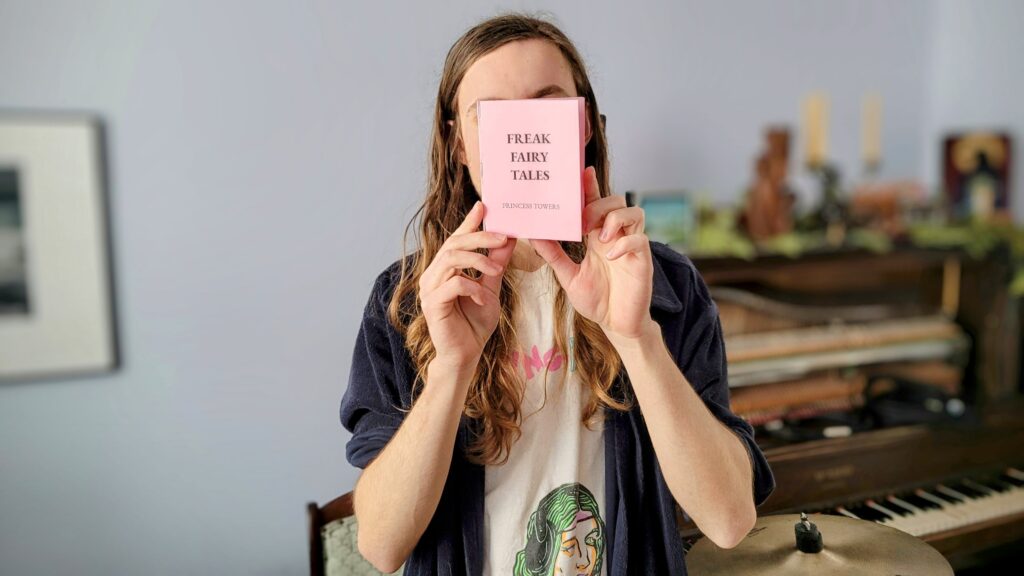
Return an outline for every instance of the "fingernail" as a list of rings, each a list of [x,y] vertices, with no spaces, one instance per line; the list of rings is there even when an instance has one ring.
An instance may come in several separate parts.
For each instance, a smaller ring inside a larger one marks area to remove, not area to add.
[[[603,229],[599,237],[602,242],[607,241],[608,237],[608,231]]]
[[[504,234],[500,233],[495,233],[495,238],[500,241],[505,241],[508,237]]]

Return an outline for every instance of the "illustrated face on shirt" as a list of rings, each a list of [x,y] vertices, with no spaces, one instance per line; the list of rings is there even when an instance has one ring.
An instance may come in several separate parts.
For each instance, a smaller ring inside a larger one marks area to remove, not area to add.
[[[561,546],[552,574],[556,576],[592,576],[600,551],[597,547],[597,540],[600,536],[600,527],[596,518],[588,512],[580,511],[576,517],[576,522],[573,526],[561,533]]]
[[[565,483],[548,493],[539,503],[528,523],[524,548],[516,554],[513,576],[593,576],[601,573],[604,545],[604,526],[598,503],[590,490],[580,483]]]

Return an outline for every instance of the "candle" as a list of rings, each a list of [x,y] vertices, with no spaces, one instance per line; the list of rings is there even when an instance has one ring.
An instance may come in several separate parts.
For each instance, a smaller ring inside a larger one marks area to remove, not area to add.
[[[881,163],[881,139],[882,105],[881,97],[875,93],[871,93],[864,96],[862,115],[862,156],[865,166],[876,167]]]
[[[803,101],[804,138],[806,163],[811,168],[821,167],[825,162],[828,154],[828,105],[827,96],[820,91],[809,95]]]

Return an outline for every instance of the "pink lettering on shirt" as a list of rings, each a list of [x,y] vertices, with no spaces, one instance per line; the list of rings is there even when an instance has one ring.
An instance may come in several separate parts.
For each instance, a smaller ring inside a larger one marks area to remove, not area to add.
[[[560,369],[564,362],[564,355],[558,352],[554,346],[541,355],[537,345],[533,345],[529,355],[525,354],[520,355],[519,350],[513,350],[510,355],[513,365],[518,365],[521,356],[524,370],[528,381],[535,376],[535,371],[539,373],[541,369],[546,368],[550,372],[554,372]]]

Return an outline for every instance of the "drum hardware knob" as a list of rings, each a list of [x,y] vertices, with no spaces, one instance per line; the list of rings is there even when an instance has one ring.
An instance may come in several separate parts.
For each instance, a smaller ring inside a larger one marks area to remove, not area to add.
[[[823,548],[823,539],[821,534],[816,525],[808,520],[806,513],[801,512],[800,520],[794,526],[796,542],[796,548],[801,551],[807,553],[819,553]]]

